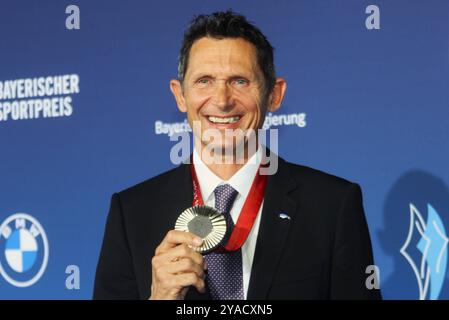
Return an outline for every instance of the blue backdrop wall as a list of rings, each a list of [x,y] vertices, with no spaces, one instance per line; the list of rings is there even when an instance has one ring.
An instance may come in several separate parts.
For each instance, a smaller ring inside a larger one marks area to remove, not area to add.
[[[92,294],[94,275],[111,194],[173,167],[168,154],[173,144],[164,128],[184,121],[184,115],[178,112],[168,86],[169,80],[176,77],[178,52],[184,29],[193,15],[231,8],[244,14],[264,31],[276,49],[275,58],[278,75],[286,77],[288,88],[283,107],[269,118],[272,128],[279,128],[279,152],[286,160],[314,167],[359,183],[364,191],[364,203],[384,297],[400,299],[449,299],[448,249],[449,211],[449,1],[443,0],[267,1],[263,0],[229,1],[182,0],[164,1],[45,1],[1,0],[0,5],[0,281],[0,299],[89,299]],[[67,29],[66,20],[73,11],[66,13],[68,5],[76,5],[80,12],[80,29]],[[61,84],[57,91],[33,90],[34,85],[42,89],[49,80]],[[17,241],[19,236],[27,239],[28,248],[21,248]],[[281,122],[294,116],[302,121]],[[380,25],[370,29],[378,17]]]

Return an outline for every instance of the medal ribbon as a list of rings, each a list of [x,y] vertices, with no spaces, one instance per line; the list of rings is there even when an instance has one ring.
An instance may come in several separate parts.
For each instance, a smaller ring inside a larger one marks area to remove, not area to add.
[[[260,209],[263,200],[268,176],[260,174],[260,167],[258,169],[250,190],[239,215],[238,221],[235,225],[226,245],[223,248],[227,251],[236,251],[244,244],[253,226],[255,220]],[[193,206],[204,205],[204,203],[201,192],[195,169],[192,161],[190,166],[193,185]]]

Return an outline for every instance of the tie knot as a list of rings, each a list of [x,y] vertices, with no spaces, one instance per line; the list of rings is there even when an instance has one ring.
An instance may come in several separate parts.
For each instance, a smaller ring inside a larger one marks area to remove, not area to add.
[[[214,190],[215,200],[215,206],[218,211],[224,214],[225,214],[229,213],[232,207],[234,201],[238,193],[231,185],[227,184],[224,184],[219,186]]]

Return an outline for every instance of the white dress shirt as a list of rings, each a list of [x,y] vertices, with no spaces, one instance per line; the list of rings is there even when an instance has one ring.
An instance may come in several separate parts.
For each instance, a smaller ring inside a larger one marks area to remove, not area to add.
[[[230,213],[235,225],[238,219],[243,206],[251,187],[262,159],[262,149],[260,146],[257,151],[248,161],[245,165],[241,168],[226,182],[213,173],[201,159],[195,148],[193,155],[193,160],[204,204],[215,208],[215,200],[214,191],[216,187],[222,184],[229,184],[238,192]],[[253,226],[246,240],[241,249],[242,253],[243,279],[244,298],[247,299],[247,295],[253,260],[263,205],[263,201],[258,213]]]

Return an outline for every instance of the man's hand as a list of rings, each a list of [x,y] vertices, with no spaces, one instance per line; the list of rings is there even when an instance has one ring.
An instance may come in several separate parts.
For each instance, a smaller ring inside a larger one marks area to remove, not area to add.
[[[199,292],[204,293],[205,289],[204,273],[205,267],[203,256],[199,253],[193,250],[192,247],[197,247],[201,245],[203,240],[199,237],[191,233],[179,231],[171,230],[167,234],[156,250],[152,262],[152,283],[150,300],[179,300],[184,298],[188,290],[189,286],[195,286]]]

